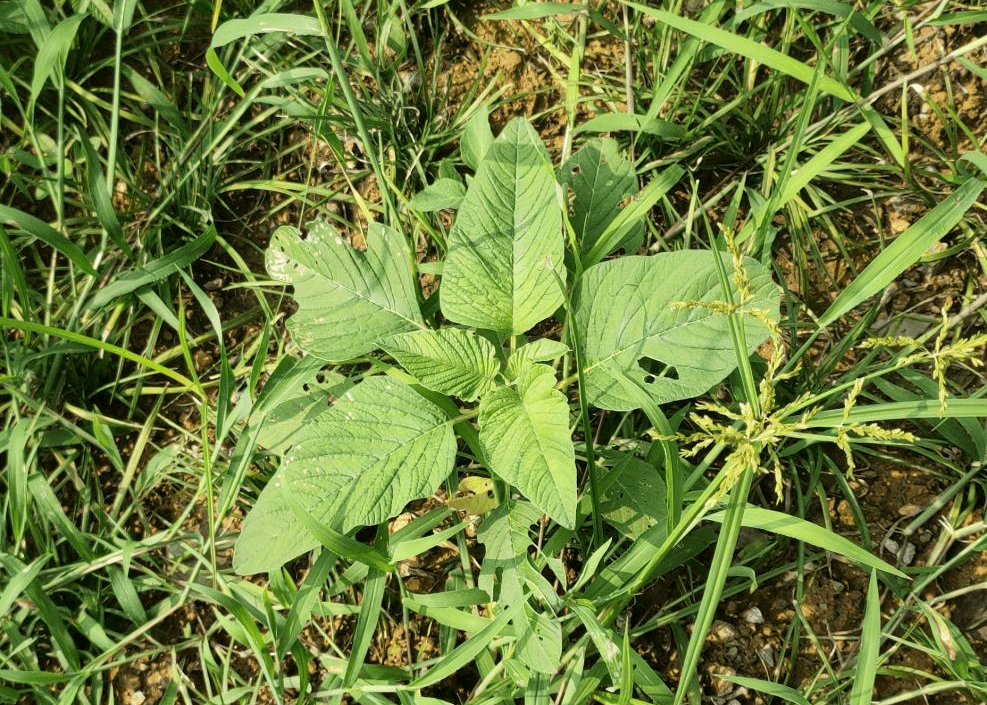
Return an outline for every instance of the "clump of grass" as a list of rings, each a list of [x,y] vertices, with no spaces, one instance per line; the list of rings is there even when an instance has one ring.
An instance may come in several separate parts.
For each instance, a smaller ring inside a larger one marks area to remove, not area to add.
[[[51,7],[28,1],[4,18],[0,218],[0,446],[5,462],[0,477],[0,702],[110,702],[147,663],[164,664],[162,686],[140,685],[161,702],[253,702],[262,690],[277,702],[354,698],[363,701],[529,699],[533,702],[681,702],[703,698],[698,672],[705,635],[722,601],[795,570],[797,599],[806,593],[805,565],[824,557],[811,544],[864,561],[880,545],[852,488],[854,465],[914,452],[942,490],[900,527],[900,544],[943,523],[922,563],[870,570],[856,658],[831,661],[808,620],[793,620],[769,681],[736,680],[794,702],[871,702],[871,684],[908,677],[914,685],[882,702],[925,696],[984,698],[982,647],[945,610],[977,585],[942,586],[985,550],[978,471],[985,460],[981,278],[973,278],[922,334],[894,334],[903,314],[892,310],[876,332],[880,295],[940,242],[982,266],[983,157],[960,146],[978,140],[954,109],[939,110],[947,145],[915,137],[907,114],[881,113],[882,99],[924,75],[886,81],[880,68],[924,26],[967,27],[974,18],[945,8],[896,20],[876,1],[839,11],[675,3],[665,11],[623,1],[583,10],[525,5],[504,16],[539,47],[524,60],[544,63],[568,121],[557,164],[597,131],[611,134],[631,157],[641,186],[678,168],[685,176],[653,199],[640,252],[702,247],[773,263],[786,291],[769,361],[747,358],[743,329],[735,324],[738,371],[707,399],[600,415],[574,404],[586,474],[610,489],[613,449],[630,449],[667,478],[666,517],[632,542],[591,519],[569,532],[539,521],[528,556],[554,629],[564,630],[566,646],[555,673],[531,675],[485,599],[472,570],[478,555],[468,523],[426,513],[406,535],[452,550],[457,560],[438,569],[436,595],[414,595],[399,570],[390,573],[354,558],[376,555],[350,536],[352,555],[324,552],[255,583],[231,572],[228,555],[241,517],[280,462],[277,450],[260,447],[266,415],[284,401],[273,393],[286,378],[332,394],[384,363],[374,357],[334,368],[319,382],[319,364],[298,362],[280,327],[285,301],[259,265],[271,220],[303,226],[322,213],[351,235],[375,219],[406,233],[422,277],[441,275],[449,213],[412,210],[408,200],[424,186],[464,173],[463,136],[512,95],[479,76],[461,104],[441,98],[443,54],[463,27],[456,4],[345,0],[327,9],[267,4],[263,18],[247,3],[160,6],[134,2]],[[848,547],[808,521],[837,493],[851,505],[863,548]],[[637,652],[635,642],[657,628],[676,636],[683,667],[674,681]],[[880,208],[891,197],[925,205],[909,228],[891,239],[881,226]],[[673,599],[617,625],[628,605],[661,575],[678,586]],[[586,43],[605,33],[626,43],[625,61],[585,66]],[[383,637],[387,621],[434,640],[428,656]],[[735,550],[741,526],[771,527],[774,551]],[[817,674],[796,683],[805,644],[817,646]],[[915,168],[908,152],[918,138],[942,169]],[[983,49],[976,38],[949,54],[949,61]],[[716,312],[736,318],[744,299],[722,302]],[[812,284],[827,286],[815,311],[806,306]],[[363,662],[375,642],[390,664]],[[378,552],[391,541],[384,523],[372,539]],[[764,465],[775,478],[766,490],[754,475]],[[478,669],[469,683],[455,672],[473,661]],[[794,266],[783,272],[775,253],[789,251]],[[846,273],[826,269],[833,255],[846,261]],[[565,360],[565,379],[577,378],[578,360]],[[835,443],[843,459],[824,454],[820,442]],[[579,515],[595,515],[588,488]],[[791,519],[771,514],[781,498]]]

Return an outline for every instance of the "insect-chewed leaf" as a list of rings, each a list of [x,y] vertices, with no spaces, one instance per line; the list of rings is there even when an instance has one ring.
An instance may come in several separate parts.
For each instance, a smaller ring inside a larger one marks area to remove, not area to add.
[[[363,253],[346,243],[330,224],[314,223],[304,240],[297,229],[285,226],[276,231],[267,252],[266,265],[270,275],[292,285],[299,310],[287,323],[296,342],[305,352],[330,361],[342,361],[365,354],[375,349],[379,340],[388,335],[424,327],[414,288],[410,251],[404,236],[389,227],[371,222],[365,236],[368,249]]]
[[[574,329],[583,351],[584,376],[589,402],[598,407],[624,411],[639,408],[638,398],[642,388],[660,404],[698,396],[726,377],[737,366],[728,316],[702,307],[673,308],[672,303],[690,301],[713,302],[725,300],[716,271],[715,253],[707,251],[681,251],[645,257],[631,256],[601,263],[586,270],[574,293]],[[778,321],[779,288],[772,281],[769,270],[754,259],[743,259],[753,295],[744,308],[761,310],[769,320]],[[753,353],[769,334],[766,325],[749,314],[743,316],[748,354]],[[738,291],[733,289],[733,301],[739,301]],[[650,371],[640,363],[656,366]]]
[[[470,331],[454,328],[445,328],[437,330],[428,329],[404,333],[389,337],[381,343],[381,347],[394,357],[413,376],[429,389],[470,401],[485,393],[492,387],[499,365],[494,346],[486,339]]]
[[[479,438],[491,470],[519,490],[537,507],[566,528],[574,528],[576,511],[576,480],[575,455],[570,435],[568,405],[563,394],[555,389],[555,371],[543,364],[530,363],[521,372],[514,387],[498,387],[481,399],[479,421]]]
[[[633,163],[621,154],[616,141],[609,139],[592,139],[565,163],[560,172],[560,181],[571,188],[574,194],[572,223],[583,254],[589,251],[620,211],[620,203],[626,198],[635,194],[637,190],[637,180]],[[617,246],[632,254],[640,247],[643,234],[643,220]]]
[[[451,421],[443,411],[407,385],[388,377],[372,377],[352,388],[330,410],[312,422],[318,432],[309,434],[285,454],[283,466],[264,490],[246,520],[235,550],[234,568],[242,574],[270,571],[317,545],[315,538],[300,528],[284,494],[290,492],[311,516],[334,529],[345,533],[358,526],[376,524],[398,513],[409,501],[430,495],[453,468],[456,446]]]
[[[564,278],[563,261],[562,214],[558,186],[546,149],[529,123],[519,118],[508,124],[486,152],[461,204],[459,213],[449,236],[449,254],[444,264],[440,295],[441,311],[450,321],[509,334],[522,333],[552,314],[564,301],[558,278]]]
[[[664,480],[654,466],[630,454],[613,452],[606,455],[617,462],[611,472],[615,475],[612,484],[604,491],[600,509],[604,519],[612,525],[626,537],[635,540],[648,529],[665,519],[667,508],[667,492]],[[664,539],[660,537],[653,539],[659,542]]]

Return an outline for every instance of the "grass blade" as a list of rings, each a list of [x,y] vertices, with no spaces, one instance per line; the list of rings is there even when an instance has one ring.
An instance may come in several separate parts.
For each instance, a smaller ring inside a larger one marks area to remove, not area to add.
[[[742,523],[745,527],[757,529],[781,535],[816,546],[825,550],[842,555],[869,567],[878,570],[907,579],[907,575],[844,538],[815,524],[791,515],[758,507],[751,506],[745,510]],[[711,521],[723,522],[726,518],[726,511],[709,514],[706,518]]]
[[[880,597],[876,571],[871,571],[858,655],[849,701],[850,705],[870,705],[879,659],[879,651],[881,636]]]
[[[987,184],[977,179],[969,178],[954,193],[944,200],[903,233],[888,247],[880,253],[836,299],[818,321],[819,329],[824,328],[867,299],[886,288],[896,277],[915,262],[954,227],[976,200]]]

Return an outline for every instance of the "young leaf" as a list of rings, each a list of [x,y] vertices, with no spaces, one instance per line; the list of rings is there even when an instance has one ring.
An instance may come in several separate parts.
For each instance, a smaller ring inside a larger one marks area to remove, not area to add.
[[[531,363],[522,371],[514,387],[498,387],[481,399],[479,422],[480,441],[491,470],[507,482],[516,487],[536,506],[564,527],[575,528],[576,502],[576,480],[575,457],[570,435],[568,405],[563,394],[555,389],[555,372],[547,365]]]
[[[507,373],[512,380],[517,378],[529,362],[545,362],[556,359],[569,352],[569,347],[564,343],[545,338],[530,341],[513,352],[508,360]]]
[[[583,254],[588,252],[620,211],[620,204],[626,198],[635,194],[637,190],[637,180],[633,164],[622,155],[614,139],[592,139],[563,165],[559,180],[574,192],[572,223]],[[643,236],[643,221],[638,223],[617,246],[632,254],[640,247]]]
[[[460,207],[459,214],[449,235],[449,253],[444,265],[440,302],[443,314],[454,322],[507,334],[522,333],[553,313],[564,301],[557,277],[564,277],[563,264],[562,216],[557,183],[546,149],[530,124],[519,118],[508,124],[486,153]]]
[[[726,300],[716,275],[715,254],[708,251],[681,251],[646,257],[628,256],[588,268],[577,286],[574,298],[574,329],[584,352],[586,390],[590,403],[605,409],[628,411],[639,407],[635,394],[627,390],[629,379],[648,391],[658,404],[698,396],[726,377],[736,366],[728,316],[703,307],[672,307],[673,302],[700,301],[709,303]],[[753,297],[745,303],[745,310],[760,309],[770,320],[778,320],[779,291],[766,267],[747,257],[743,261]],[[765,325],[748,314],[744,318],[748,354],[753,352],[770,333]],[[666,366],[662,373],[646,370],[641,362],[658,361]],[[738,292],[733,291],[733,301],[739,301]]]
[[[461,156],[465,164],[476,172],[480,164],[494,140],[489,124],[489,113],[486,105],[481,105],[472,115],[466,125],[461,138],[460,147]]]
[[[492,387],[499,366],[494,346],[486,339],[470,331],[454,328],[445,328],[437,330],[429,329],[409,332],[392,336],[382,341],[381,346],[424,386],[434,391],[471,401],[484,394]]]
[[[457,209],[464,198],[466,190],[460,180],[447,178],[438,178],[437,180],[419,192],[409,200],[408,206],[414,210],[422,212],[430,212],[445,209]]]
[[[399,512],[409,501],[431,494],[452,469],[456,451],[455,438],[449,418],[440,408],[423,398],[409,386],[390,377],[372,377],[352,388],[327,412],[309,423],[315,429],[286,453],[282,467],[261,494],[253,510],[248,514],[235,550],[234,567],[240,575],[273,570],[318,544],[309,532],[300,530],[285,493],[290,493],[313,518],[344,534],[358,526],[378,523]]]
[[[306,239],[293,227],[282,227],[275,232],[267,252],[266,265],[271,276],[292,285],[299,310],[287,323],[296,343],[306,352],[328,361],[342,361],[365,354],[376,348],[379,340],[388,335],[424,327],[417,301],[411,267],[411,254],[404,236],[387,226],[371,222],[365,235],[368,250],[358,251],[345,242],[329,223],[321,222],[312,225]]]

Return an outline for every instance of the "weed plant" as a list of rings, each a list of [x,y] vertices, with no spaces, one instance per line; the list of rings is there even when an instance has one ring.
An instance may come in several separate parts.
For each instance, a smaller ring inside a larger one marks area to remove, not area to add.
[[[984,145],[953,105],[937,105],[949,144],[925,141],[911,129],[908,87],[939,67],[889,79],[884,67],[924,29],[950,27],[973,38],[946,56],[982,72],[984,7],[822,3],[736,7],[731,3],[506,4],[483,21],[502,23],[546,71],[545,112],[491,127],[490,112],[510,113],[512,92],[481,73],[458,94],[444,82],[452,48],[471,40],[469,9],[456,2],[223,3],[41,2],[0,2],[0,264],[0,453],[0,702],[379,702],[704,703],[717,684],[701,674],[705,639],[723,601],[791,573],[800,605],[821,562],[846,560],[866,573],[865,605],[849,651],[832,650],[797,609],[770,670],[723,678],[783,702],[872,703],[875,691],[885,704],[919,698],[985,699],[983,652],[953,607],[984,586],[948,582],[983,557],[984,376]],[[864,517],[853,469],[868,462],[911,465],[939,479],[937,497],[901,521],[897,556]],[[932,317],[911,317],[888,306],[889,291],[938,256],[969,262],[969,278]],[[890,199],[923,204],[908,228],[892,239],[874,212]],[[640,645],[654,631],[666,629],[677,646],[676,664],[655,663]],[[622,61],[586,66],[587,47],[615,36],[626,49]],[[846,537],[827,524],[827,502],[846,502],[857,532]],[[919,564],[903,558],[908,540],[924,531],[935,537]],[[655,580],[673,586],[667,603],[641,608]],[[551,153],[538,131],[552,119],[566,127]],[[847,263],[845,276],[826,270],[832,251]],[[881,99],[901,92],[900,114],[887,112]],[[416,565],[430,571],[428,590],[412,579]],[[935,170],[914,159],[915,148],[934,156]],[[742,528],[764,538],[740,547]]]

